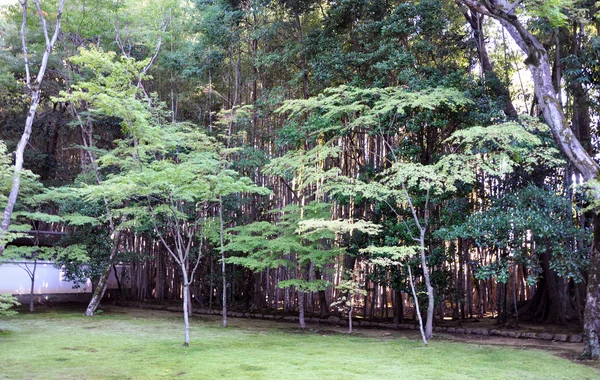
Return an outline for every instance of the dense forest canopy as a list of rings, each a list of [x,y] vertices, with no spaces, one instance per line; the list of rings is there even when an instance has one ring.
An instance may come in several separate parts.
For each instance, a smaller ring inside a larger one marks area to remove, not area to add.
[[[495,317],[499,325],[514,325],[525,319],[584,327],[587,357],[600,358],[600,220],[598,216],[598,129],[600,121],[600,12],[596,1],[344,0],[197,0],[191,1],[23,0],[2,7],[0,26],[0,202],[5,212],[0,235],[3,260],[49,258],[64,266],[70,279],[94,281],[95,292],[86,314],[93,315],[106,288],[106,279],[117,263],[126,263],[120,298],[162,301],[183,299],[186,319],[192,303],[223,308],[224,325],[229,307],[298,311],[302,327],[305,314],[348,313],[372,318],[419,319],[425,343],[438,319]]]

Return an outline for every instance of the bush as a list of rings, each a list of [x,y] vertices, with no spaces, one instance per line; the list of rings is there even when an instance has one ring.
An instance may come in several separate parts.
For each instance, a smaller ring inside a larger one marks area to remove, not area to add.
[[[16,314],[16,311],[10,310],[11,308],[15,306],[19,306],[20,304],[17,299],[13,296],[9,294],[3,294],[1,295],[0,296],[0,317],[4,316],[8,316]]]

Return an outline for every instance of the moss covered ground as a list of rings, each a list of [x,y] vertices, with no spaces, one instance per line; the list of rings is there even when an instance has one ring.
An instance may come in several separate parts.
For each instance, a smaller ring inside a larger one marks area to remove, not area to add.
[[[0,379],[144,379],[167,378],[209,379],[436,379],[600,379],[600,371],[596,368],[565,359],[543,350],[502,347],[434,339],[428,347],[424,347],[417,336],[390,334],[383,336],[348,335],[312,327],[302,332],[293,325],[267,321],[250,321],[230,318],[230,328],[221,328],[218,316],[192,317],[191,347],[183,347],[183,323],[180,314],[112,307],[93,318],[83,317],[83,309],[41,309],[33,313],[21,312],[18,316],[0,319]]]

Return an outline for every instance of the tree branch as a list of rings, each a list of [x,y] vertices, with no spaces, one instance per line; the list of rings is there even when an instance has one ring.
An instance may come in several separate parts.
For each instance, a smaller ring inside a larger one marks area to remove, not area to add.
[[[25,33],[25,29],[27,18],[27,0],[25,0],[21,3],[20,3],[23,9],[23,18],[20,32],[21,34],[22,45],[24,57],[24,61],[26,74],[26,82],[27,88],[31,90],[30,83],[30,66],[28,58],[28,54]]]

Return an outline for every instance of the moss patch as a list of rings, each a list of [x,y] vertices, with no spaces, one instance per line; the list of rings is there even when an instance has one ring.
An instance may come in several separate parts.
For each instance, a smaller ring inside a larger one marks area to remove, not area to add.
[[[108,310],[100,316],[88,318],[78,311],[45,311],[11,317],[0,322],[0,328],[9,331],[0,336],[1,368],[0,379],[124,379],[182,378],[231,379],[305,379],[434,378],[539,379],[598,378],[600,374],[596,369],[566,360],[543,351],[433,340],[426,349],[417,338],[394,336],[381,339],[361,336],[325,335],[321,331],[311,330],[301,333],[288,333],[291,328],[263,321],[260,325],[230,318],[231,328],[219,327],[219,318],[192,319],[191,346],[183,347],[183,323],[179,316],[165,313],[132,311],[124,314],[121,308],[119,312]]]

